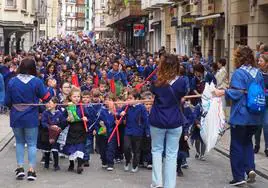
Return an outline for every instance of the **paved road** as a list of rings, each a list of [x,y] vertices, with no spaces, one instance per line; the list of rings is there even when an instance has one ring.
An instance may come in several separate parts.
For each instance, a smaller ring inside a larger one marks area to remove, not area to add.
[[[114,172],[108,172],[102,169],[101,170],[99,156],[94,154],[90,167],[84,171],[85,172],[81,175],[67,171],[68,164],[68,160],[64,159],[60,161],[61,168],[62,170],[58,172],[54,172],[52,169],[48,170],[43,169],[41,164],[38,164],[37,172],[38,178],[36,182],[27,182],[26,180],[20,181],[15,180],[14,175],[14,169],[16,168],[15,159],[15,149],[12,141],[0,154],[0,188],[11,188],[15,187],[26,188],[82,188],[86,187],[105,188],[149,188],[151,177],[151,171],[141,169],[137,174],[128,173],[124,173],[122,164],[117,164]],[[231,178],[229,163],[228,159],[214,151],[212,151],[207,157],[206,162],[198,161],[192,158],[188,160],[190,168],[184,171],[185,176],[182,178],[177,177],[177,187],[184,188],[223,188],[231,187],[227,183]],[[268,188],[268,181],[260,177],[257,177],[257,182],[253,185],[248,185],[243,187],[256,188]],[[38,160],[42,157],[39,155]]]

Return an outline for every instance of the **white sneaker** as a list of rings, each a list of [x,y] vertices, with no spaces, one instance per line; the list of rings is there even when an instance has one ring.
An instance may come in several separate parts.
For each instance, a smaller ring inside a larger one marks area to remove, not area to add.
[[[152,183],[150,187],[153,188],[163,188],[163,186],[159,185],[154,185]]]
[[[102,165],[102,168],[108,168],[108,165]]]
[[[136,168],[132,168],[131,171],[133,173],[137,173],[138,171],[138,165]]]
[[[257,180],[255,180],[256,176],[255,170],[254,172],[253,170],[249,172],[248,176],[247,183],[253,183]]]
[[[126,165],[125,163],[124,167],[124,171],[129,171],[130,169],[130,164],[128,164]]]
[[[152,169],[152,165],[150,163],[148,166],[147,164],[147,169]]]
[[[113,171],[115,169],[113,167],[109,166],[107,169],[107,171]]]

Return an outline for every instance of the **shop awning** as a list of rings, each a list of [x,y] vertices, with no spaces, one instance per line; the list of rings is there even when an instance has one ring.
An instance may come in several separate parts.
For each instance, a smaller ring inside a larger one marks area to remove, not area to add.
[[[200,17],[199,17],[194,20],[199,21],[209,19],[218,18],[223,16],[225,14],[223,13],[217,13],[219,14],[214,14]]]

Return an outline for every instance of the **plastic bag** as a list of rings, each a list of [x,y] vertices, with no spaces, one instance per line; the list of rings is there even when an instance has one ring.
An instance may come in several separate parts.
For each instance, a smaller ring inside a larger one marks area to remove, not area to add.
[[[215,147],[215,146],[225,129],[226,123],[224,111],[223,112],[222,98],[213,96],[212,93],[215,89],[215,86],[212,82],[209,86],[208,82],[205,86],[205,87],[204,91],[202,95],[202,102],[203,114],[201,118],[201,123],[200,134],[202,139],[206,146],[206,151],[208,152]]]

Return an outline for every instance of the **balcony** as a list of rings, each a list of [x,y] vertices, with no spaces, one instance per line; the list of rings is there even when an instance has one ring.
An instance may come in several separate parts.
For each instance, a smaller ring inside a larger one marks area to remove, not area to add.
[[[79,12],[76,13],[76,18],[79,19],[85,19],[85,13]]]
[[[77,31],[77,27],[68,27],[67,25],[66,30],[67,31]]]
[[[76,0],[65,0],[66,4],[76,4]]]
[[[85,0],[76,0],[76,4],[79,5],[85,5]]]
[[[268,0],[258,0],[258,5],[262,6],[263,5],[268,5]]]
[[[151,7],[154,8],[159,8],[164,6],[173,4],[174,3],[167,1],[169,0],[151,0]]]
[[[74,12],[66,12],[66,16],[65,14],[66,18],[76,18],[76,13]]]

